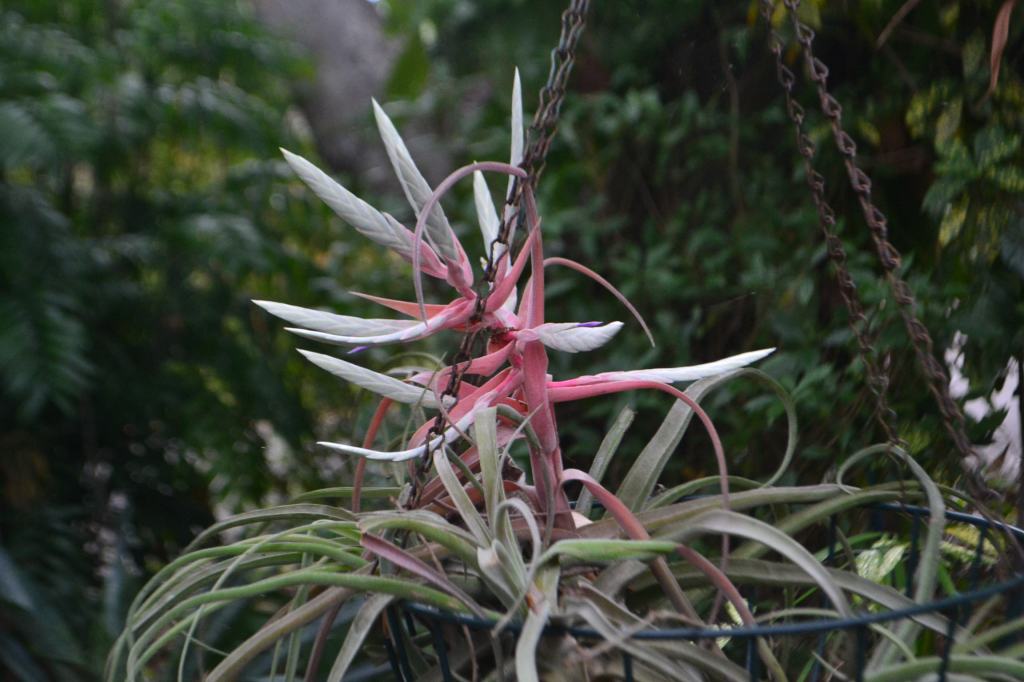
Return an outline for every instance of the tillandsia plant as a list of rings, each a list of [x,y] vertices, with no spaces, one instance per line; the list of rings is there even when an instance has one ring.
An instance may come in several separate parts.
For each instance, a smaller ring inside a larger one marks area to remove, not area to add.
[[[271,313],[299,326],[288,330],[307,339],[357,348],[414,341],[447,329],[486,337],[486,351],[459,364],[416,374],[404,382],[332,356],[301,350],[306,357],[328,371],[392,401],[439,410],[451,426],[431,438],[432,420],[420,425],[404,450],[387,452],[326,441],[319,445],[369,460],[402,461],[436,455],[466,431],[479,410],[498,405],[506,405],[530,423],[537,442],[529,451],[533,485],[520,488],[538,504],[540,513],[555,516],[570,511],[561,485],[583,474],[563,471],[554,410],[556,403],[642,388],[661,389],[684,401],[691,401],[671,384],[715,376],[755,362],[774,350],[759,350],[698,366],[609,372],[555,381],[548,373],[548,349],[573,353],[597,349],[610,341],[623,326],[622,322],[547,322],[545,318],[545,266],[566,265],[597,280],[618,296],[647,332],[647,326],[631,304],[614,287],[586,266],[565,258],[544,258],[540,222],[529,182],[521,183],[527,235],[516,257],[499,238],[500,223],[482,172],[489,171],[511,176],[510,188],[528,176],[519,166],[523,141],[520,87],[516,77],[511,163],[480,162],[455,170],[433,192],[421,176],[391,121],[375,101],[373,110],[389,157],[410,203],[419,217],[413,232],[361,201],[304,159],[285,150],[285,157],[296,174],[343,219],[369,238],[408,259],[413,264],[416,302],[400,301],[359,294],[414,319],[362,319],[266,301],[255,302]],[[484,292],[475,291],[472,263],[439,204],[440,198],[459,180],[473,174],[475,199],[492,279]],[[445,305],[427,305],[423,298],[423,275],[445,280],[457,296]],[[480,385],[461,382],[455,395],[443,395],[452,375],[481,377]],[[502,448],[520,434],[510,426],[499,435]],[[516,290],[529,262],[531,270],[520,300]],[[710,430],[712,424],[699,412]]]
[[[1006,608],[994,599],[966,620],[928,611],[910,619],[866,623],[860,636],[839,629],[808,639],[758,638],[750,650],[730,628],[897,611],[955,592],[993,563],[1002,539],[971,536],[971,527],[946,524],[947,502],[962,504],[953,492],[939,488],[905,451],[887,444],[855,454],[839,467],[834,483],[787,487],[775,486],[796,452],[796,420],[791,400],[775,381],[748,366],[772,352],[769,348],[689,367],[621,370],[557,380],[548,373],[548,351],[581,353],[606,345],[624,325],[620,322],[547,322],[545,315],[545,268],[563,265],[596,280],[617,297],[647,332],[638,311],[610,284],[582,263],[544,256],[541,220],[522,161],[524,144],[519,75],[513,86],[511,162],[481,162],[460,168],[432,190],[418,171],[393,124],[375,102],[374,113],[390,159],[418,220],[412,229],[366,204],[300,156],[284,152],[287,163],[351,227],[412,263],[415,301],[401,301],[358,294],[406,316],[402,319],[367,319],[265,301],[256,304],[291,323],[296,336],[357,350],[367,347],[413,342],[448,329],[480,340],[478,352],[446,366],[416,368],[401,379],[331,355],[302,350],[314,364],[381,397],[362,445],[325,441],[321,446],[358,458],[353,485],[309,492],[289,504],[230,517],[203,533],[183,556],[160,571],[133,602],[124,632],[109,660],[108,679],[147,680],[163,666],[178,679],[299,679],[365,679],[390,669],[378,641],[402,650],[396,669],[417,679],[647,679],[751,679],[741,662],[755,656],[771,680],[805,679],[811,673],[833,679],[913,680],[943,669],[970,679],[1024,679],[1024,650],[1005,639],[1024,624],[1020,618],[1007,624]],[[767,385],[784,403],[790,425],[784,458],[764,484],[729,475],[722,443],[700,402],[725,382],[752,378]],[[557,427],[556,404],[637,389],[659,389],[674,398],[663,424],[641,453],[617,452],[633,413],[623,410],[602,442],[589,472],[564,468]],[[658,480],[695,415],[709,434],[719,474],[659,491]],[[485,253],[481,279],[439,204],[452,185],[471,175]],[[906,522],[872,530],[857,511],[868,504],[924,503],[926,525],[920,547],[905,540]],[[864,489],[842,483],[851,466],[883,452],[904,465],[911,477]],[[374,447],[381,425],[396,402],[424,417],[402,444],[389,450]],[[410,481],[403,486],[364,487],[367,461],[407,462]],[[248,602],[266,623],[224,647],[218,636],[234,613]],[[662,642],[632,637],[638,632],[681,625],[717,633],[706,640]],[[436,626],[427,638],[417,624],[432,610],[475,617],[476,627]],[[425,302],[422,277],[443,280],[455,293],[446,305]],[[483,173],[509,176],[503,215],[494,206]],[[602,480],[615,456],[633,459],[614,492]],[[594,639],[549,629],[550,624],[591,627]],[[242,527],[252,532],[224,545],[213,544],[224,531]],[[403,619],[388,616],[398,603],[419,605]],[[973,537],[979,550],[966,559],[958,545]],[[529,453],[525,472],[512,457],[516,447]],[[929,654],[937,641],[945,642],[945,658]],[[906,593],[887,584],[899,580],[914,586]],[[166,666],[167,651],[176,653],[176,665]],[[323,503],[345,498],[347,507]]]

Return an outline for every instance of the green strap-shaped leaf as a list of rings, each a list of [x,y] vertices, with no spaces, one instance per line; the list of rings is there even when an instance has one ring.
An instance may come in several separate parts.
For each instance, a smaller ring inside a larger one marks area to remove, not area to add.
[[[714,674],[713,679],[723,679],[732,682],[744,682],[750,678],[743,669],[722,657],[708,655],[707,651],[699,648],[688,642],[672,642],[671,656],[646,642],[642,643],[629,637],[630,631],[645,626],[633,616],[624,624],[612,620],[618,614],[616,609],[609,609],[606,604],[590,599],[570,599],[566,602],[573,613],[602,635],[604,640],[630,655],[655,671],[661,679],[680,680],[684,682],[701,682],[704,678],[688,662],[696,664]],[[691,659],[686,663],[678,659]]]
[[[412,581],[353,573],[342,573],[313,569],[303,569],[282,575],[253,582],[243,586],[225,588],[204,593],[187,598],[166,611],[158,620],[139,637],[128,653],[128,680],[137,679],[145,664],[164,647],[190,625],[191,619],[180,619],[184,615],[195,608],[256,597],[267,592],[305,585],[316,585],[344,587],[361,591],[386,593],[405,599],[427,603],[446,610],[465,611],[460,601],[433,588],[424,586]]]
[[[175,601],[175,594],[187,594],[189,586],[209,573],[214,576],[219,575],[226,563],[221,566],[215,563],[211,564],[209,560],[223,557],[232,558],[249,552],[254,540],[259,541],[267,538],[255,538],[250,540],[233,543],[227,546],[215,547],[190,552],[179,557],[164,567],[139,591],[129,608],[126,618],[128,624],[136,624],[125,630],[130,642],[132,629],[136,628],[149,617],[151,612],[159,612],[161,604]],[[296,552],[307,551],[288,544],[274,544],[273,556],[292,555]],[[316,523],[290,529],[293,533],[315,526],[323,530],[324,525]],[[350,560],[359,564],[366,563],[353,553]],[[337,548],[342,551],[351,544],[350,540]],[[309,545],[304,543],[303,547],[308,549]]]
[[[465,525],[471,533],[479,546],[488,547],[493,539],[487,525],[482,518],[460,482],[448,460],[446,448],[439,447],[434,450],[433,459],[436,471]]]
[[[903,461],[920,483],[926,494],[929,511],[928,525],[915,580],[914,600],[918,603],[925,603],[933,597],[940,560],[940,552],[943,533],[945,526],[945,505],[940,491],[935,483],[915,460],[901,448],[887,444],[867,448],[853,455],[842,465],[837,473],[837,482],[841,483],[843,474],[857,462],[869,456],[887,452]],[[868,665],[868,670],[874,670],[892,661],[898,652],[888,641],[884,641],[875,650]],[[905,642],[913,641],[919,629],[918,625],[908,618],[895,626],[896,636]]]
[[[517,679],[521,682],[540,682],[536,664],[536,649],[551,610],[550,602],[545,601],[529,611],[516,644],[515,657],[515,666]]]
[[[510,561],[507,566],[504,561],[502,567],[512,584],[517,588],[525,581],[526,569],[518,542],[508,518],[509,510],[500,469],[501,461],[497,439],[497,409],[492,407],[482,410],[476,415],[474,425],[474,437],[478,450],[483,491],[488,524]],[[533,514],[524,504],[514,504],[513,507],[523,514]]]
[[[404,511],[386,511],[365,513],[361,515],[359,526],[364,532],[372,532],[387,529],[400,529],[420,535],[427,540],[437,543],[468,564],[475,565],[476,559],[476,539],[465,530],[450,523],[437,514],[426,510],[406,510]]]
[[[830,501],[845,500],[843,487],[835,484],[822,484],[814,486],[764,488],[730,494],[730,509],[741,510],[776,504],[812,504],[826,500]],[[674,530],[679,530],[687,520],[703,512],[722,506],[720,494],[676,503],[665,507],[643,511],[636,515],[651,535],[669,537]],[[576,530],[581,537],[620,537],[624,535],[614,519],[604,519]],[[869,491],[877,496],[879,501],[888,501],[898,496],[900,492],[887,489]],[[859,498],[855,498],[848,504],[855,505],[861,503]]]
[[[230,652],[208,675],[205,682],[226,682],[237,679],[241,672],[253,659],[272,646],[285,635],[308,624],[323,615],[326,611],[352,597],[355,591],[347,588],[331,587],[298,609],[275,620],[269,622]],[[121,677],[115,679],[120,682]],[[114,682],[114,678],[107,681]]]
[[[680,542],[687,537],[702,533],[719,533],[742,537],[761,543],[784,556],[810,575],[832,602],[835,608],[845,617],[851,617],[853,613],[841,588],[830,576],[824,566],[805,548],[793,538],[771,525],[736,512],[719,509],[707,512],[696,517],[688,522],[686,527],[680,534]]]
[[[228,518],[208,528],[193,540],[185,550],[187,552],[202,546],[209,539],[228,529],[245,525],[283,521],[313,521],[317,520],[336,521],[355,521],[355,516],[350,512],[340,508],[324,505],[304,503],[298,504],[284,505],[242,513]]]
[[[350,626],[338,655],[327,677],[327,682],[341,682],[362,646],[363,642],[376,622],[379,616],[395,597],[388,594],[375,594],[366,599],[359,609]]]
[[[521,682],[540,682],[536,664],[536,649],[557,597],[557,589],[559,574],[557,565],[541,568],[537,576],[537,585],[545,596],[544,600],[529,611],[516,644],[515,657],[515,667],[517,679]]]
[[[637,457],[633,465],[627,473],[616,493],[617,497],[628,507],[633,510],[641,510],[649,497],[669,460],[685,433],[693,416],[691,408],[679,401],[675,401],[655,434]],[[696,382],[686,389],[685,393],[698,402],[722,379],[710,378]]]
[[[1008,679],[1019,680],[1024,679],[1024,662],[1013,658],[992,655],[986,656],[951,655],[947,669],[949,673],[980,676],[986,679]],[[928,674],[938,671],[942,666],[942,659],[938,657],[928,657],[889,667],[880,671],[868,673],[865,677],[865,682],[903,682],[907,680],[932,679]]]
[[[499,457],[497,441],[497,412],[495,408],[491,407],[482,410],[475,415],[474,426],[474,439],[476,443],[479,456],[480,470],[486,511],[491,528],[495,528],[497,524],[496,510],[499,504],[504,501],[504,490],[499,469]]]
[[[739,559],[731,556],[728,567],[728,577],[738,585],[759,585],[777,587],[794,587],[801,588],[815,584],[813,578],[796,565],[759,559]],[[826,568],[832,580],[844,591],[874,603],[889,611],[914,607],[914,602],[899,591],[889,586],[876,583],[857,575],[849,570]],[[696,569],[685,564],[673,563],[673,572],[680,584],[688,588],[702,587],[708,585],[705,576]],[[946,635],[949,621],[942,614],[927,613],[915,617],[923,626],[938,634]],[[641,573],[629,583],[631,589],[638,591],[654,587],[657,582],[646,573]],[[605,586],[617,591],[623,585]]]
[[[318,500],[339,498],[346,499],[352,497],[355,490],[353,486],[339,486],[309,491],[298,495],[290,500],[290,503],[308,502]],[[385,487],[376,487],[362,488],[360,495],[363,500],[375,500],[397,498],[402,489],[396,486],[387,486]]]
[[[636,412],[627,406],[620,411],[601,443],[595,456],[589,471],[590,476],[600,483],[612,458],[617,450],[625,433],[634,419]],[[593,495],[585,486],[577,499],[575,510],[583,516],[589,516],[593,501]]]
[[[693,411],[683,403],[676,400],[658,430],[638,456],[617,491],[617,495],[626,505],[635,510],[644,509],[664,469],[687,429],[693,416]],[[744,377],[750,377],[768,385],[782,400],[787,413],[788,429],[787,446],[780,465],[764,485],[768,486],[774,484],[789,466],[796,448],[798,428],[795,407],[784,388],[768,375],[759,370],[748,368],[694,382],[684,391],[698,404],[713,390],[731,381]]]
[[[678,543],[672,541],[656,540],[633,540],[611,539],[604,540],[582,539],[565,539],[554,544],[545,553],[542,560],[549,561],[559,557],[564,557],[585,563],[602,562],[613,562],[631,559],[646,560],[659,556],[671,555],[675,550]]]
[[[733,512],[777,503],[804,504],[813,505],[775,522],[775,526],[784,533],[793,535],[812,525],[821,523],[833,515],[848,509],[875,503],[887,502],[904,497],[896,483],[844,494],[841,485],[827,485],[761,489],[734,494],[730,498],[730,505]],[[701,514],[721,506],[720,496],[711,496],[676,504],[662,509],[643,512],[638,516],[656,539],[679,539],[686,534],[690,521]],[[598,577],[597,586],[604,591],[613,594],[645,571],[643,563],[626,561],[610,566]],[[591,537],[614,537],[618,531],[611,521],[602,521],[579,530],[580,535]],[[730,564],[737,558],[757,558],[770,549],[761,543],[746,543],[732,551]]]
[[[719,489],[722,477],[715,475],[689,481],[660,492],[649,500],[645,509],[650,510],[666,507],[681,498],[695,494],[701,490],[710,488]],[[766,487],[757,481],[737,476],[728,476],[728,480],[730,491],[741,490],[747,490]]]

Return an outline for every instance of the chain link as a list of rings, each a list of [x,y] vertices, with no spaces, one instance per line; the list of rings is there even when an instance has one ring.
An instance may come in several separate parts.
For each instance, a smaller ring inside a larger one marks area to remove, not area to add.
[[[539,105],[529,131],[529,145],[521,166],[528,173],[531,186],[535,188],[544,169],[546,157],[555,134],[568,81],[575,62],[575,53],[585,26],[586,17],[590,4],[590,0],[571,0],[561,19],[561,32],[558,44],[551,54],[551,61],[547,83],[540,92]]]
[[[916,316],[916,302],[908,286],[898,273],[901,263],[900,252],[888,241],[886,216],[873,204],[870,179],[856,164],[856,145],[841,125],[842,108],[827,88],[828,67],[813,54],[814,31],[800,21],[797,14],[801,0],[783,0],[802,50],[810,78],[815,84],[822,112],[829,120],[838,149],[842,155],[851,186],[857,195],[875,248],[927,384],[939,408],[945,428],[961,457],[960,463],[977,512],[997,528],[1002,529],[1014,553],[1016,565],[1024,565],[1024,545],[1002,524],[997,522],[982,500],[991,497],[991,492],[977,474],[969,468],[969,459],[974,451],[965,433],[965,419],[959,406],[948,392],[949,381],[945,371],[934,356],[934,344],[927,330]],[[762,15],[766,18],[772,37],[771,51],[775,54],[780,83],[786,92],[788,112],[798,131],[798,144],[808,170],[808,179],[824,230],[836,237],[828,243],[830,256],[838,269],[845,270],[845,253],[841,252],[842,244],[832,230],[835,223],[834,214],[823,199],[824,180],[809,164],[814,147],[802,132],[803,109],[791,99],[795,77],[781,62],[781,40],[772,27],[771,17],[775,4],[773,0],[762,0]],[[858,333],[858,343],[866,364],[871,360]],[[855,293],[855,288],[840,275],[840,287]],[[859,307],[859,300],[856,308],[851,309],[851,324]]]
[[[816,146],[806,133],[804,108],[794,99],[795,74],[783,63],[783,40],[772,24],[773,0],[761,0],[761,13],[769,29],[769,48],[774,57],[777,79],[784,91],[787,112],[795,131],[797,148],[803,159],[807,183],[819,218],[819,224],[825,240],[828,255],[834,267],[841,297],[848,312],[850,329],[854,334],[867,375],[867,384],[875,399],[875,418],[889,443],[898,444],[895,411],[888,404],[887,394],[890,378],[875,362],[868,322],[855,284],[847,266],[848,258],[842,241],[836,232],[836,219],[834,211],[825,198],[825,179],[812,165]]]
[[[944,369],[935,356],[932,337],[916,315],[917,304],[909,287],[900,275],[901,255],[888,239],[887,217],[873,202],[870,179],[856,163],[856,143],[842,127],[842,107],[827,89],[828,68],[813,52],[814,31],[796,16],[801,0],[784,0],[797,41],[801,46],[810,79],[815,84],[822,112],[829,121],[838,150],[842,156],[851,186],[857,196],[873,243],[928,388],[936,402],[942,417],[944,427],[962,458],[962,465],[966,466],[973,450],[965,430],[965,419],[959,406],[949,394],[949,380]]]
[[[575,59],[576,50],[584,29],[590,0],[571,0],[561,17],[561,31],[558,44],[552,51],[548,79],[540,92],[538,108],[528,131],[528,145],[520,166],[527,174],[525,181],[515,178],[506,202],[509,207],[498,233],[488,247],[483,279],[478,287],[476,301],[464,335],[458,348],[447,364],[452,368],[446,386],[440,395],[441,404],[448,397],[456,400],[475,347],[482,340],[486,343],[487,331],[481,326],[497,272],[499,250],[510,252],[510,236],[517,225],[522,222],[523,212],[519,208],[522,204],[524,192],[534,190],[543,171],[547,154],[557,129],[562,104]],[[425,438],[429,448],[419,463],[413,479],[410,498],[414,507],[420,494],[420,484],[431,464],[433,452],[428,445],[445,431],[447,422],[445,411],[440,411]],[[524,182],[530,187],[524,188]]]

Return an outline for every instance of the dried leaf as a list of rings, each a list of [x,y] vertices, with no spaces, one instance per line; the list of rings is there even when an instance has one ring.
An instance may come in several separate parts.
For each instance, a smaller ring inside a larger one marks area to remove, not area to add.
[[[1010,19],[1017,0],[1004,0],[997,14],[993,27],[992,42],[990,54],[990,83],[985,98],[993,94],[998,84],[1002,56],[1007,44],[1009,31]]]

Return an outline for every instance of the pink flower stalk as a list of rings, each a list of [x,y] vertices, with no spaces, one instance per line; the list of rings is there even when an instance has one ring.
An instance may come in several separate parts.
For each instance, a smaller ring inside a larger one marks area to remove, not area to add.
[[[562,489],[563,474],[554,409],[555,403],[641,388],[660,388],[678,397],[683,395],[670,384],[691,381],[731,371],[765,357],[775,349],[753,351],[714,362],[687,367],[608,372],[556,381],[548,373],[548,349],[574,353],[593,350],[609,342],[622,327],[621,321],[550,323],[545,320],[545,265],[564,265],[595,279],[620,299],[651,336],[635,308],[608,282],[582,264],[563,258],[544,258],[540,222],[529,184],[524,182],[522,207],[528,232],[516,257],[503,245],[495,244],[494,277],[481,318],[474,320],[477,301],[472,264],[439,205],[440,200],[459,180],[473,174],[476,204],[485,246],[490,248],[501,226],[482,172],[494,172],[525,180],[525,173],[517,166],[522,156],[522,116],[517,73],[514,86],[512,163],[483,162],[458,169],[432,191],[417,169],[400,137],[383,110],[374,103],[375,116],[392,163],[418,219],[413,231],[353,195],[303,158],[283,150],[287,162],[305,183],[341,217],[366,237],[392,250],[413,265],[415,302],[357,294],[412,319],[366,319],[265,301],[254,301],[267,311],[295,325],[287,330],[311,340],[352,347],[351,354],[368,347],[419,340],[443,330],[486,333],[490,341],[484,354],[457,368],[486,380],[479,387],[463,382],[456,398],[440,396],[454,367],[416,374],[404,381],[332,356],[301,350],[312,362],[334,374],[393,401],[444,411],[450,428],[428,441],[432,419],[417,429],[404,451],[388,452],[341,443],[323,442],[324,447],[367,459],[401,461],[425,456],[427,452],[457,440],[469,427],[477,411],[498,404],[508,404],[528,419],[541,447],[531,449],[531,464],[538,500],[555,500],[555,514],[569,511]],[[422,275],[441,279],[451,286],[456,296],[446,304],[427,304],[423,298]],[[518,285],[529,261],[530,275],[517,301]],[[513,219],[509,206],[504,220]]]

